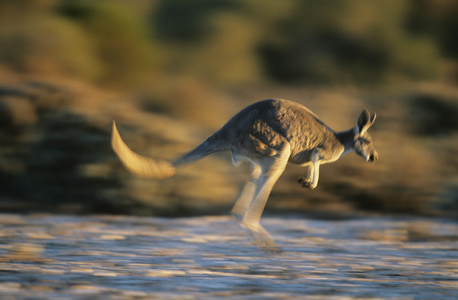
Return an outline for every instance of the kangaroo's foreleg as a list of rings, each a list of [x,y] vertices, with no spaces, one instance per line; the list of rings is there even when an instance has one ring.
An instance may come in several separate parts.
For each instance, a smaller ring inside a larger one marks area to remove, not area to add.
[[[299,177],[298,182],[304,187],[306,187],[312,189],[316,188],[319,178],[319,170],[320,166],[319,155],[318,151],[314,151],[312,155],[312,158],[311,163],[308,167],[308,172],[307,177]]]

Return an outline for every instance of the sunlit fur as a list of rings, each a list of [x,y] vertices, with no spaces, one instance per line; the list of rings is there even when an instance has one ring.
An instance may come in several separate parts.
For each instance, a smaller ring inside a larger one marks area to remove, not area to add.
[[[237,114],[221,128],[195,149],[171,163],[164,160],[148,158],[134,153],[122,140],[113,122],[112,147],[126,167],[133,173],[140,176],[159,179],[174,175],[176,167],[193,162],[213,153],[221,151],[230,151],[234,164],[245,160],[252,164],[252,172],[233,208],[232,213],[236,221],[251,234],[255,242],[268,246],[274,247],[275,243],[270,235],[259,223],[267,200],[274,185],[285,169],[288,162],[308,167],[307,176],[299,178],[299,183],[304,187],[314,189],[319,181],[319,165],[335,161],[347,153],[354,151],[366,160],[373,162],[379,158],[371,138],[367,131],[375,121],[376,115],[371,116],[365,108],[359,115],[356,126],[346,131],[336,132],[329,128],[312,111],[297,103],[282,99],[269,99],[252,104]]]
[[[115,123],[113,121],[112,136],[111,143],[115,153],[116,153],[126,168],[134,174],[142,177],[156,179],[160,179],[169,177],[175,175],[175,168],[171,164],[171,163],[165,160],[149,158],[149,157],[142,156],[132,151],[124,142],[120,136]]]

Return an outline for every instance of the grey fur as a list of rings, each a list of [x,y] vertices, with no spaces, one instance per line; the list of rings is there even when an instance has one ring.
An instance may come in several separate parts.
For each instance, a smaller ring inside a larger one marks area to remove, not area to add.
[[[274,247],[274,242],[271,236],[259,223],[263,211],[271,190],[289,162],[309,167],[308,175],[299,179],[303,187],[316,188],[318,181],[320,164],[334,162],[346,153],[354,151],[366,160],[372,162],[378,159],[378,154],[367,131],[374,122],[377,115],[371,116],[367,110],[363,110],[358,118],[356,126],[346,131],[336,132],[325,125],[315,114],[305,107],[292,101],[281,99],[269,99],[252,104],[238,113],[221,128],[195,149],[177,160],[170,165],[166,165],[164,173],[157,167],[149,173],[142,168],[140,172],[135,169],[141,167],[137,164],[129,166],[128,159],[122,157],[121,152],[115,151],[127,167],[137,175],[148,174],[154,178],[162,178],[174,174],[175,168],[181,165],[193,162],[213,153],[221,151],[231,151],[234,164],[243,161],[248,161],[252,163],[253,169],[252,173],[235,204],[232,213],[237,222],[251,233],[255,241],[262,244]],[[116,145],[123,144],[122,139],[114,136],[112,144]],[[150,174],[155,172],[161,173],[156,176]],[[163,165],[164,161],[156,160]]]

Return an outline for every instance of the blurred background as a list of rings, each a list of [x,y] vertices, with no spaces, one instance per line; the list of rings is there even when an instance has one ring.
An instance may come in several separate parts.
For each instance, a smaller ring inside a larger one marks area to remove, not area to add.
[[[296,181],[307,169],[289,166],[274,188],[266,209],[268,213],[305,213],[318,216],[341,216],[363,213],[390,213],[458,217],[458,2],[453,0],[326,0],[316,1],[294,0],[135,0],[88,1],[54,0],[3,0],[0,4],[0,212],[44,212],[77,214],[100,213],[169,216],[228,214],[248,173],[248,165],[234,168],[227,153],[217,154],[179,170],[175,177],[159,181],[140,179],[128,174],[112,151],[110,144],[111,122],[116,119],[120,133],[131,148],[144,155],[172,159],[194,148],[245,106],[256,101],[274,97],[291,99],[308,107],[333,129],[342,130],[355,126],[358,115],[364,107],[377,114],[377,121],[370,131],[380,156],[376,164],[366,164],[353,153],[332,164],[322,166],[319,185],[315,190],[302,189]]]

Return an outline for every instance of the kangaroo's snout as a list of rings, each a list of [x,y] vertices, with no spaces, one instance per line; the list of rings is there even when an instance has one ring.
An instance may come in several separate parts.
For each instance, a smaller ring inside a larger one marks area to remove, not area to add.
[[[373,152],[375,153],[371,154],[368,160],[368,162],[371,162],[372,163],[378,160],[379,156],[377,152]]]

